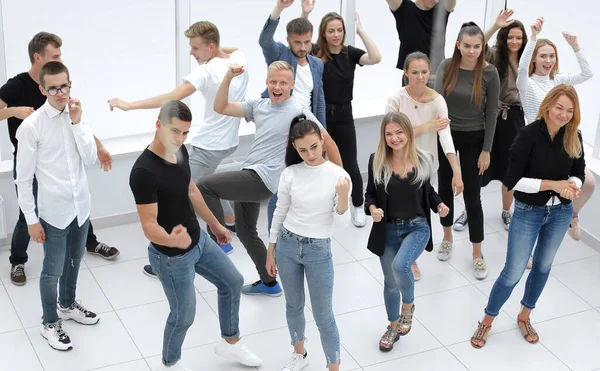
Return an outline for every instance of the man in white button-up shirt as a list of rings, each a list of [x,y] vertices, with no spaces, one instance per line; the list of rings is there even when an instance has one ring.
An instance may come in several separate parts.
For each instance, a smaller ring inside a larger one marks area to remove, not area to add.
[[[92,131],[79,100],[70,98],[71,83],[68,70],[61,62],[53,61],[45,64],[40,71],[40,91],[48,98],[44,105],[24,120],[16,134],[19,144],[17,152],[17,173],[18,201],[27,221],[29,234],[34,241],[43,244],[44,258],[40,280],[40,289],[43,313],[41,334],[47,339],[50,346],[59,350],[66,350],[72,347],[71,340],[62,327],[61,319],[71,319],[83,324],[96,324],[99,319],[96,314],[85,309],[75,298],[78,272],[84,252],[89,223],[90,207],[91,202],[85,168],[95,163],[97,159],[97,150]],[[39,219],[36,213],[32,183],[34,175],[38,181],[38,203]],[[60,295],[57,302],[57,283],[59,283]]]

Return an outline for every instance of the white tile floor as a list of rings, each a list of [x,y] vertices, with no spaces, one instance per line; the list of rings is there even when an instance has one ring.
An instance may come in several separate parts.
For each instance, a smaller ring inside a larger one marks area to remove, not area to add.
[[[482,282],[473,279],[469,262],[470,250],[467,230],[455,234],[455,252],[450,262],[439,262],[434,255],[425,253],[419,260],[423,278],[416,285],[416,317],[411,333],[399,341],[392,352],[382,354],[376,345],[387,324],[382,293],[382,275],[378,259],[365,248],[370,226],[360,229],[351,226],[335,231],[333,245],[335,276],[334,306],[342,344],[342,370],[382,371],[395,369],[452,371],[457,370],[600,370],[600,294],[597,284],[600,280],[600,254],[584,244],[566,237],[556,259],[550,278],[532,319],[541,337],[540,343],[531,346],[523,340],[515,322],[524,285],[523,279],[495,322],[487,345],[481,350],[472,349],[469,340],[483,311],[490,290],[504,263],[507,234],[502,228],[498,210],[500,204],[499,183],[484,189],[483,201],[486,218],[486,236],[484,252],[490,271],[488,279]],[[162,331],[169,308],[159,282],[142,274],[141,269],[146,261],[146,242],[138,223],[96,231],[99,238],[120,248],[121,254],[113,263],[94,256],[86,256],[81,268],[78,296],[88,308],[101,314],[99,325],[87,327],[68,322],[66,327],[75,345],[73,351],[61,352],[51,350],[39,334],[41,310],[37,283],[43,254],[40,246],[34,243],[30,246],[30,262],[27,266],[28,282],[23,288],[12,285],[9,280],[8,246],[0,247],[0,370],[85,370],[124,371],[151,370],[160,363]],[[243,297],[241,302],[240,327],[246,342],[264,361],[261,371],[279,370],[291,352],[285,318],[285,298]],[[219,336],[215,288],[201,277],[197,277],[197,316],[184,344],[183,361],[194,370],[245,370],[249,369],[225,361],[214,354],[212,349]],[[323,370],[325,363],[318,334],[307,297],[307,348],[312,357],[308,370]],[[254,266],[238,240],[234,237],[235,252],[230,256],[248,283],[256,279]],[[440,225],[434,222],[434,243],[440,243],[442,232]],[[259,225],[260,233],[267,233],[264,208]],[[457,213],[463,209],[460,196],[456,203]]]

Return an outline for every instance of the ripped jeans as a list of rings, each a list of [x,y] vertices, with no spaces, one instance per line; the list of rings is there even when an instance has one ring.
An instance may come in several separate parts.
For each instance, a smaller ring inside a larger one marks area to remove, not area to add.
[[[59,319],[57,312],[57,300],[64,307],[69,307],[75,301],[77,280],[80,266],[84,254],[89,222],[88,218],[80,227],[76,218],[64,229],[59,229],[40,219],[46,238],[43,244],[44,256],[40,278],[40,290],[43,314],[43,324],[56,323]]]
[[[328,365],[338,363],[340,359],[340,343],[338,330],[333,312],[332,303],[334,276],[330,239],[320,239],[303,237],[293,233],[282,227],[277,240],[275,251],[275,258],[281,282],[285,291],[286,307],[286,317],[292,345],[305,339],[305,322],[304,312],[305,300],[304,279],[306,275],[311,302],[311,307],[320,335],[322,345]]]

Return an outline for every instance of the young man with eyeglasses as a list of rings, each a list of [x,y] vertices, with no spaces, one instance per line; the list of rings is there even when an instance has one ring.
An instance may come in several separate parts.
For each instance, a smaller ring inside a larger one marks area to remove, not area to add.
[[[17,178],[16,167],[16,156],[18,144],[16,132],[22,121],[43,105],[47,98],[40,91],[39,73],[43,65],[50,61],[61,61],[61,53],[62,39],[56,35],[45,32],[40,32],[33,37],[29,44],[28,48],[31,65],[29,71],[21,73],[10,79],[0,89],[0,121],[7,119],[10,139],[14,147],[13,166],[13,179]],[[28,260],[27,250],[30,240],[24,213],[20,210],[18,219],[12,235],[10,260],[11,266],[11,282],[20,287],[26,283],[25,264]],[[90,224],[86,245],[88,253],[99,255],[106,259],[112,259],[119,255],[119,251],[115,248],[98,241]],[[112,166],[112,159],[109,153],[98,139],[94,137],[98,151],[97,155],[104,170],[108,171]],[[33,183],[34,200],[37,198],[37,181],[34,176]]]
[[[50,61],[42,67],[39,74],[40,92],[48,98],[41,107],[29,115],[18,128],[16,134],[19,145],[17,152],[16,181],[19,205],[25,217],[29,234],[34,241],[43,245],[44,257],[40,279],[40,292],[43,312],[41,334],[52,348],[65,351],[73,347],[71,341],[62,326],[62,320],[71,319],[81,324],[90,325],[98,323],[99,317],[94,313],[85,309],[76,298],[77,280],[88,231],[91,202],[85,167],[94,165],[97,159],[97,149],[91,128],[79,100],[70,97],[71,82],[68,69],[60,61]],[[34,175],[38,180],[39,209],[36,213],[36,202],[33,189]]]

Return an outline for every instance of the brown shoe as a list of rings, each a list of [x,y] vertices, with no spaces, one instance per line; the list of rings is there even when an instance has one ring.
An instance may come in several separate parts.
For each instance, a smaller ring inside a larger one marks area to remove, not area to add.
[[[539,340],[539,336],[531,324],[530,319],[528,319],[525,321],[518,318],[518,320],[517,318],[518,324],[523,336],[528,343],[534,344],[538,342]]]
[[[120,254],[119,250],[114,247],[109,246],[105,243],[99,242],[95,248],[86,247],[88,253],[101,256],[103,258],[109,260],[113,259],[119,255]]]
[[[474,348],[479,349],[483,347],[486,344],[489,332],[491,329],[491,325],[488,326],[481,322],[478,322],[478,326],[476,331],[472,337],[471,338],[471,344]],[[481,344],[477,343],[474,343],[477,341],[481,341]]]
[[[11,276],[11,281],[14,285],[21,286],[25,285],[26,283],[26,276],[24,266],[24,264],[16,264],[18,265],[13,265],[12,264],[10,278]]]

